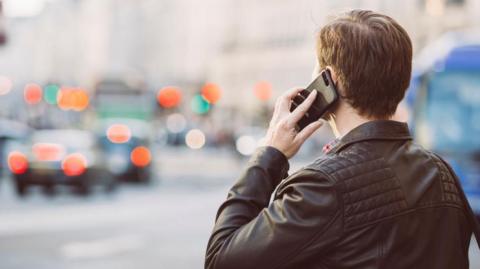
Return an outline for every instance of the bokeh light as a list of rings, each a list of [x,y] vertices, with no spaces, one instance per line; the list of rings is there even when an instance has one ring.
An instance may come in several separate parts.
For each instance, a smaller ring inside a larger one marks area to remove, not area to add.
[[[43,94],[44,101],[48,103],[48,104],[55,105],[57,104],[57,96],[60,89],[58,85],[52,84],[48,84],[50,85],[45,86]]]
[[[257,141],[256,140],[253,136],[248,135],[244,135],[239,137],[236,141],[236,148],[238,152],[245,156],[253,154],[255,150],[257,145]]]
[[[254,88],[254,93],[257,98],[262,101],[266,101],[270,99],[272,95],[272,84],[266,81],[261,81],[257,83]]]
[[[206,83],[202,88],[201,93],[202,97],[208,102],[211,104],[215,104],[216,103],[220,100],[221,96],[221,90],[218,85],[217,85],[213,83]]]
[[[129,141],[131,137],[131,132],[130,128],[126,125],[122,124],[112,124],[107,130],[106,135],[107,133],[107,138],[113,143],[124,143]]]
[[[159,90],[157,94],[157,100],[160,105],[165,108],[172,108],[177,106],[180,104],[182,97],[180,89],[176,87],[169,86]]]
[[[42,87],[36,84],[27,84],[24,89],[24,99],[26,103],[32,105],[37,104],[42,100],[43,92]]]
[[[8,154],[8,166],[12,173],[17,174],[21,174],[25,173],[28,168],[28,161],[25,155],[22,153],[18,151],[14,151]]]
[[[131,160],[134,165],[138,167],[144,167],[148,165],[151,161],[151,154],[149,149],[143,146],[138,146],[131,152],[130,157]]]
[[[204,114],[208,112],[210,108],[210,105],[201,95],[197,94],[195,95],[194,95],[191,101],[191,108],[194,113],[199,114]]]
[[[183,131],[186,127],[187,123],[185,116],[179,113],[173,113],[167,117],[166,124],[167,130],[173,133],[179,133]]]
[[[205,135],[201,130],[197,129],[191,129],[186,135],[185,141],[187,146],[192,149],[199,149],[203,147],[205,143],[206,140]]]
[[[65,175],[70,176],[78,176],[84,173],[86,169],[87,165],[87,161],[85,157],[82,154],[78,153],[74,153],[65,157],[65,159],[63,160],[61,165]]]
[[[89,102],[89,97],[85,90],[80,88],[76,88],[62,87],[57,95],[57,102],[59,107],[63,110],[69,110],[82,111],[88,106]]]
[[[13,83],[12,82],[8,77],[4,76],[0,76],[0,95],[4,95],[9,93],[11,91]]]

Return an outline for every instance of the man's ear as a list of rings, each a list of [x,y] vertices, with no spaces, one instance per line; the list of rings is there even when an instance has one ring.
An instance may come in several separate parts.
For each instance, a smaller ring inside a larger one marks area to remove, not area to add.
[[[329,70],[333,81],[336,84],[334,85],[338,85],[337,75],[334,69],[330,66],[326,66],[325,70],[326,69]]]

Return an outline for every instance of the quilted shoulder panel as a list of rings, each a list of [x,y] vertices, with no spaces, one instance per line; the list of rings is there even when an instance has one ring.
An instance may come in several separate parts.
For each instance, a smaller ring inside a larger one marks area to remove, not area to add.
[[[365,142],[363,143],[358,143],[337,154],[320,158],[310,165],[309,168],[320,170],[331,177],[337,184],[343,201],[345,229],[350,229],[370,224],[398,214],[406,210],[408,206],[402,189],[395,174],[382,157],[375,154],[374,148],[369,148],[370,143]]]

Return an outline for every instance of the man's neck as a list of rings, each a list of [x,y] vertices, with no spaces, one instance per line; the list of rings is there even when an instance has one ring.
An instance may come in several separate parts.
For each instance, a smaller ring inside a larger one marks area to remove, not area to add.
[[[362,124],[374,120],[367,118],[358,115],[354,109],[345,105],[338,109],[332,119],[328,120],[336,137],[341,138],[342,137],[353,129]]]

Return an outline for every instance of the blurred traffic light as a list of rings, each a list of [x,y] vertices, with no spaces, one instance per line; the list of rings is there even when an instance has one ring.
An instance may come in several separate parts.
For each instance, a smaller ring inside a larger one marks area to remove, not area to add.
[[[221,97],[221,90],[218,85],[217,85],[213,83],[206,83],[203,87],[201,91],[201,94],[204,99],[211,104],[214,104],[218,102]]]
[[[57,102],[59,107],[63,110],[69,110],[82,111],[88,106],[89,102],[89,97],[85,90],[78,88],[74,88],[62,87],[57,95]]]
[[[191,102],[191,108],[194,113],[199,114],[203,114],[207,113],[210,109],[210,105],[208,101],[204,99],[204,97],[203,96],[199,94],[195,94],[192,99]]]
[[[165,108],[172,108],[177,106],[180,104],[182,97],[181,93],[179,88],[170,86],[169,86],[159,90],[157,94],[157,100],[160,105]]]
[[[33,105],[38,103],[42,100],[43,92],[42,87],[36,84],[27,84],[24,89],[24,99],[27,104]]]
[[[48,104],[55,105],[57,104],[57,97],[59,90],[60,89],[58,85],[52,84],[48,84],[50,85],[45,86],[43,94],[44,101],[48,103]]]
[[[272,94],[272,86],[269,82],[265,81],[261,81],[256,84],[254,88],[254,93],[257,98],[262,101],[266,101],[271,98]]]

